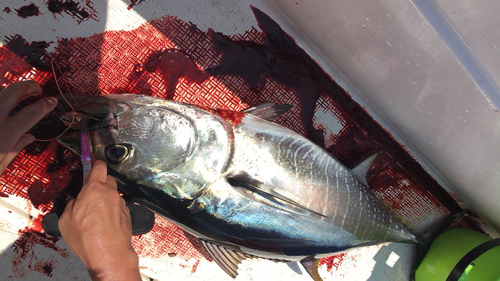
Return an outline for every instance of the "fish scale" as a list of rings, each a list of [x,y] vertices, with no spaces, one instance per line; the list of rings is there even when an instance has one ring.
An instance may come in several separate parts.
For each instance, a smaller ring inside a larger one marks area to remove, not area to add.
[[[272,170],[270,166],[258,167],[264,158],[267,162],[277,166],[274,170],[279,171],[270,175],[266,173],[259,173],[259,177],[266,186],[271,186],[279,193],[289,197],[298,203],[305,206],[329,206],[330,210],[311,208],[318,212],[322,212],[327,218],[322,219],[358,235],[360,239],[359,244],[387,241],[395,241],[393,239],[401,239],[401,234],[406,236],[406,242],[414,241],[414,235],[388,211],[376,197],[351,174],[349,170],[339,163],[332,157],[327,158],[327,164],[316,161],[316,154],[327,154],[324,150],[302,137],[289,130],[275,124],[269,124],[264,120],[246,115],[241,124],[235,131],[235,163],[230,166],[229,170],[244,171],[248,168],[242,165],[236,160],[251,150],[262,159],[257,163],[251,163],[260,171]],[[339,171],[334,178],[327,173],[323,174],[319,173],[317,177],[310,177],[311,172],[327,165],[332,165],[332,170]],[[265,136],[266,144],[252,142],[253,135]],[[324,198],[336,198],[338,204],[333,204]],[[371,211],[371,209],[384,210],[377,213]],[[336,182],[336,186],[330,186],[328,182]],[[313,180],[319,184],[307,184]],[[368,221],[368,224],[362,224],[361,221]]]

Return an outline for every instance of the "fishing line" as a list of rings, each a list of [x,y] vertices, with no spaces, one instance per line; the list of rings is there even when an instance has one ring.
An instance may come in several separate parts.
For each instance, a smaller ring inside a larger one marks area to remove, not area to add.
[[[63,73],[58,64],[57,63],[55,64],[61,76],[61,78],[65,85],[68,92],[75,103],[79,107],[81,108],[80,104],[78,103],[74,97],[74,95],[70,92],[70,88],[65,79],[63,79]],[[63,97],[68,104],[68,106],[69,104],[71,108],[76,114],[76,112],[73,107],[69,103],[64,96]],[[62,93],[60,89],[59,89],[60,92],[62,96]],[[52,64],[52,69],[54,70],[54,68]],[[56,83],[57,85],[57,80]],[[51,62],[52,63],[52,59]],[[55,76],[55,73],[54,74]]]
[[[35,139],[35,141],[39,141],[43,142],[52,141],[57,139],[63,135],[72,127],[76,120],[74,119],[76,119],[75,115],[78,114],[63,94],[58,82],[58,80],[54,66],[54,61],[52,57],[50,61],[55,82],[55,83],[59,92],[63,98],[70,107],[73,113],[71,122],[65,130],[59,135],[53,138],[49,139]],[[68,92],[78,106],[80,106],[76,101],[74,98],[72,93],[70,92],[69,87],[65,80],[63,78],[63,82],[64,82]],[[56,65],[56,66],[61,75],[61,80],[63,74],[61,70],[57,64]]]

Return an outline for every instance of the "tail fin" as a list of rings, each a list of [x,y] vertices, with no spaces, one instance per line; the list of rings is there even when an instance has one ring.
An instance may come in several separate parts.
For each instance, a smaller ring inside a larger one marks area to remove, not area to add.
[[[425,244],[429,246],[436,237],[457,221],[465,217],[477,217],[477,215],[471,211],[467,210],[463,210],[461,211],[456,213],[438,222],[434,225],[429,228],[422,236]]]
[[[427,253],[434,239],[438,236],[448,228],[454,223],[459,220],[465,217],[477,217],[477,215],[472,212],[468,210],[463,210],[456,213],[438,222],[432,226],[426,231],[424,233],[420,238],[420,242],[417,246],[417,250],[416,269],[421,262]]]

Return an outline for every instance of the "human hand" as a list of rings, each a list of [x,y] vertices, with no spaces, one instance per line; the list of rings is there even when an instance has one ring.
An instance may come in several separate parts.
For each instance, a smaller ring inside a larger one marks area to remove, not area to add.
[[[44,98],[33,104],[26,107],[13,116],[9,117],[9,112],[17,106],[19,102],[31,96],[36,96],[41,94],[42,90],[38,83],[34,81],[22,81],[10,85],[0,92],[0,175],[10,163],[21,151],[25,146],[31,143],[35,140],[35,136],[25,133],[43,118],[48,113],[54,109],[58,102],[55,97]]]
[[[76,199],[72,199],[67,205],[59,221],[59,229],[69,249],[81,259],[93,280],[140,280],[138,257],[132,246],[132,232],[130,214],[125,202],[118,193],[116,181],[112,176],[108,176],[106,164],[102,161],[96,160],[86,182]]]

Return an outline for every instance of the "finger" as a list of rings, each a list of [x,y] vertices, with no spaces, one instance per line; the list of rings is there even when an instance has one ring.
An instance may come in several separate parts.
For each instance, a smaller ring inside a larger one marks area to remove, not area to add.
[[[42,89],[38,83],[34,81],[23,81],[21,82],[13,83],[8,86],[0,92],[0,112],[4,112],[8,113],[22,100],[27,98],[33,95],[38,95],[42,93]]]
[[[13,116],[9,118],[9,122],[7,123],[11,132],[13,132],[12,137],[14,138],[18,138],[27,131],[40,121],[44,116],[55,108],[57,104],[57,98],[52,97],[42,99],[35,103],[28,106]]]
[[[87,181],[88,182],[92,182],[96,181],[102,183],[102,184],[106,183],[107,175],[107,168],[106,163],[100,160],[96,160],[93,164],[93,166],[88,176]]]
[[[107,177],[104,185],[108,188],[113,190],[117,190],[117,184],[116,179],[112,176],[108,175]]]
[[[14,145],[11,150],[7,152],[5,158],[1,159],[0,160],[0,174],[2,174],[5,169],[24,148],[26,146],[31,143],[35,140],[35,136],[28,134],[23,134]]]

